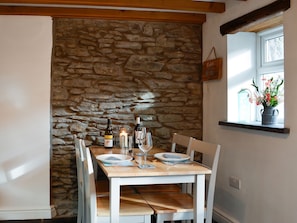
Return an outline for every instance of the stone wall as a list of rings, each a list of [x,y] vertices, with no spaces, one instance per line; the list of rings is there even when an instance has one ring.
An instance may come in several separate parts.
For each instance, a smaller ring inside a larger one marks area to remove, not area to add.
[[[103,141],[102,133],[106,126],[107,118],[111,118],[115,135],[121,125],[133,128],[136,116],[140,116],[144,125],[150,128],[154,137],[154,145],[169,148],[172,133],[178,132],[200,138],[202,137],[202,94],[201,71],[201,38],[202,26],[189,24],[165,23],[134,21],[107,21],[91,19],[71,19],[55,18],[53,29],[53,49],[51,86],[52,96],[52,131],[51,194],[52,204],[56,205],[58,217],[75,216],[77,209],[77,191],[75,158],[73,140],[73,133],[85,139],[87,145],[102,145]]]

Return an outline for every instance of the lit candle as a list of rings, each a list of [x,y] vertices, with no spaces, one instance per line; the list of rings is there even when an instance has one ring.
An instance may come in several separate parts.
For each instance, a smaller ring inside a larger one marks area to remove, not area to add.
[[[120,133],[120,147],[123,148],[127,148],[128,146],[128,134],[125,129],[122,129]]]

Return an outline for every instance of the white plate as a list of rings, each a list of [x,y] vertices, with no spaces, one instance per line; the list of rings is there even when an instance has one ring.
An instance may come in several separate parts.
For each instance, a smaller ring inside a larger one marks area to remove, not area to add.
[[[162,161],[173,162],[179,162],[188,160],[191,158],[188,155],[180,153],[164,152],[166,153],[156,153],[154,156],[158,159]]]
[[[101,161],[101,162],[113,164],[111,163],[118,163],[132,160],[132,157],[128,155],[118,154],[104,154],[100,155],[97,155],[96,158],[97,159]]]

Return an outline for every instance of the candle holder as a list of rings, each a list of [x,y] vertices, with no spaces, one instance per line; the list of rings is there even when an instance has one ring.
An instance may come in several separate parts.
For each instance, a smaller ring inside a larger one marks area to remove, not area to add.
[[[128,147],[128,133],[126,128],[122,127],[121,129],[120,127],[119,138],[120,148],[123,149]]]
[[[128,154],[133,155],[131,154],[133,147],[133,136],[129,127],[128,128],[124,127],[120,127],[119,132],[119,145],[121,149],[121,153],[128,155],[126,154],[130,153]]]

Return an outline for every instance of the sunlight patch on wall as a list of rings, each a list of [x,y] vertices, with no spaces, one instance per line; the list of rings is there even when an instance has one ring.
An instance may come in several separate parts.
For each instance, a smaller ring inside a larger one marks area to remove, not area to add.
[[[228,44],[228,59],[227,63],[228,83],[228,121],[235,122],[241,121],[246,122],[244,121],[250,122],[254,117],[251,105],[248,100],[247,94],[244,95],[240,93],[242,89],[250,87],[251,81],[256,72],[256,58],[254,57],[256,50],[256,35],[253,33],[239,33],[235,34],[231,34],[227,36]]]

